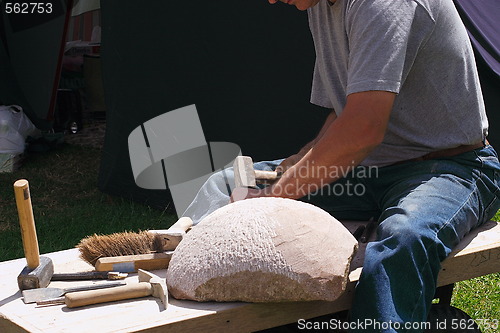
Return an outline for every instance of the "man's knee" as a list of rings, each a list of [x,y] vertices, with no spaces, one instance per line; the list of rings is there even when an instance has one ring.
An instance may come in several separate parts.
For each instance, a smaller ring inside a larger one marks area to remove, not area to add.
[[[436,260],[441,261],[446,257],[447,253],[446,248],[440,239],[438,234],[439,228],[431,221],[427,222],[413,218],[407,214],[394,214],[383,220],[380,224],[377,233],[377,237],[378,241],[382,242],[384,247],[408,253],[412,256],[416,255],[427,260]]]

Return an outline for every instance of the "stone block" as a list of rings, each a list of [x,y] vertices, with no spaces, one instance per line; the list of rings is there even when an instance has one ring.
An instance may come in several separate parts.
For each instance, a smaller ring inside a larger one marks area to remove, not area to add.
[[[357,248],[357,241],[342,224],[329,214],[316,206],[295,200],[276,198],[255,198],[232,203],[213,212],[191,230],[176,249],[171,259],[167,273],[167,282],[169,291],[174,298],[201,301],[232,301],[265,302],[324,300],[333,301],[345,290],[351,261]]]

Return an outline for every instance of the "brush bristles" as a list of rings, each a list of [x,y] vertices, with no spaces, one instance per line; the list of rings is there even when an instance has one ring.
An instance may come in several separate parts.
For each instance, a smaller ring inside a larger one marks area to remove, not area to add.
[[[127,255],[144,254],[150,253],[153,251],[154,235],[145,231],[138,232],[140,233],[126,232],[116,233],[108,235],[99,235],[95,234],[82,239],[76,247],[80,250],[80,254],[81,258],[93,266],[100,257],[110,257]]]

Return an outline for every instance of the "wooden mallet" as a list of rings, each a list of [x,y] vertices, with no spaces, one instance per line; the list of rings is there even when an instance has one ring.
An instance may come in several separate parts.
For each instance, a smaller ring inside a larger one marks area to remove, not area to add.
[[[27,262],[27,266],[22,270],[18,277],[18,283],[20,290],[39,288],[45,288],[49,284],[54,271],[52,260],[47,257],[40,257],[38,244],[32,207],[28,181],[22,178],[14,183],[14,190],[20,225],[24,251]]]

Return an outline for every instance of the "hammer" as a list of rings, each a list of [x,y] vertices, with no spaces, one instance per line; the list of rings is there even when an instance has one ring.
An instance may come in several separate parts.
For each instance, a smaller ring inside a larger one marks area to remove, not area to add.
[[[246,187],[255,188],[257,185],[257,183],[267,183],[272,182],[278,179],[280,177],[276,171],[270,171],[254,170],[252,158],[248,156],[237,156],[233,164],[235,187]]]
[[[104,289],[67,293],[64,301],[67,307],[72,308],[95,304],[143,297],[152,296],[159,298],[161,300],[162,310],[165,310],[168,304],[168,292],[165,279],[163,279],[152,273],[140,269],[138,272],[139,283],[135,283],[117,287]]]
[[[29,188],[28,180],[22,179],[17,181],[13,184],[20,224],[23,246],[26,259],[27,265],[21,272],[18,277],[18,285],[21,290],[40,288],[45,288],[49,284],[54,271],[52,260],[47,257],[40,257],[38,244]]]

